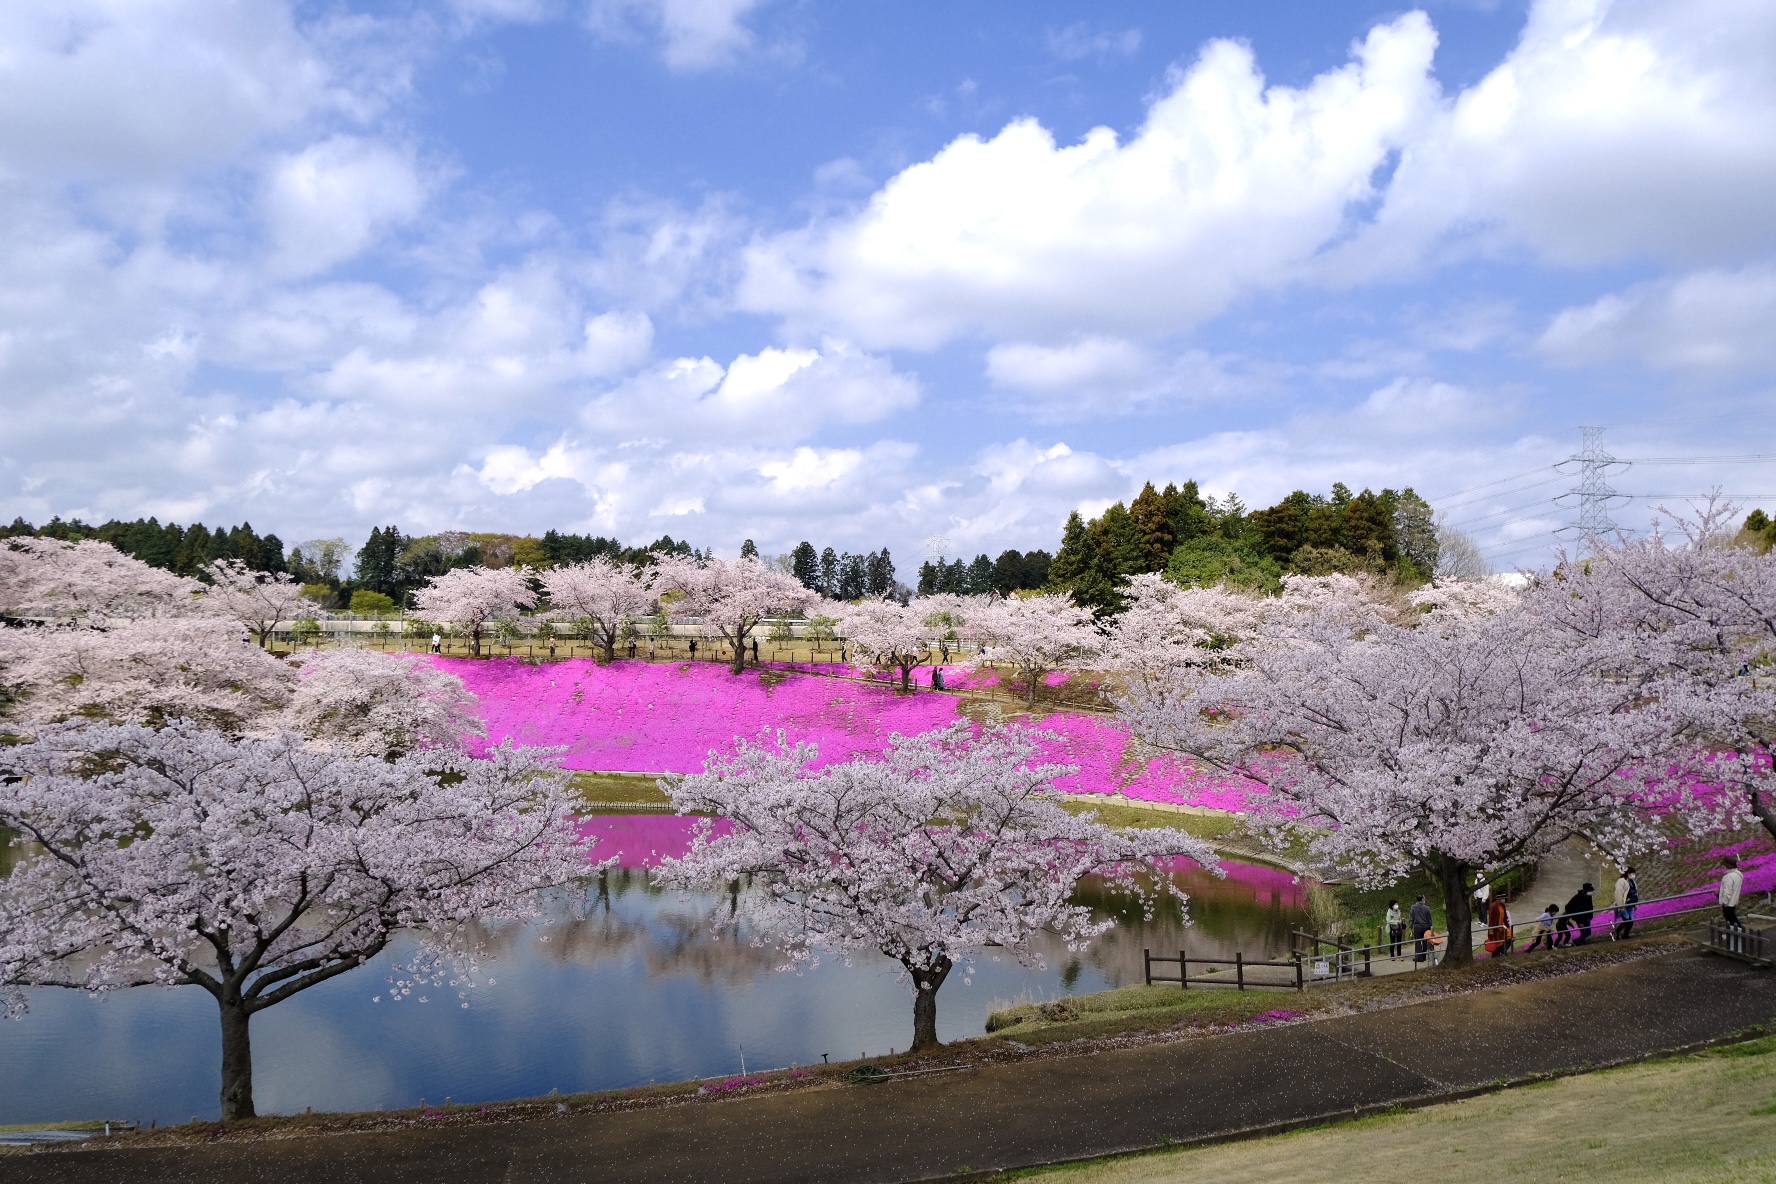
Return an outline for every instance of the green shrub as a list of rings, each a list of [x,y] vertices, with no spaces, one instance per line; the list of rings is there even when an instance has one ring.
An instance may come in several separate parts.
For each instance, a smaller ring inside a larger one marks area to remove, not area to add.
[[[349,604],[349,611],[358,614],[373,614],[391,611],[395,608],[395,601],[385,594],[370,590],[361,589],[353,592]]]

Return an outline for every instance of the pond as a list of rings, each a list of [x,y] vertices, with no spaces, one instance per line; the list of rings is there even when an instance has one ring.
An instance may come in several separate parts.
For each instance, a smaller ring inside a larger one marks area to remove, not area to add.
[[[377,1002],[400,948],[254,1017],[255,1098],[261,1113],[398,1108],[449,1097],[459,1103],[632,1086],[750,1070],[886,1053],[910,1043],[911,995],[896,966],[880,956],[826,957],[813,969],[783,973],[776,952],[718,933],[710,918],[727,908],[728,897],[662,891],[649,884],[645,867],[653,852],[682,846],[687,819],[628,815],[590,821],[623,863],[551,924],[514,925],[488,935],[493,954],[465,1001],[449,988],[429,992],[428,1002]],[[217,1008],[204,991],[185,988],[136,988],[96,998],[71,990],[35,989],[25,1019],[0,1025],[0,1125],[92,1118],[170,1123],[217,1116],[219,1042]],[[1046,965],[1033,969],[983,954],[966,983],[959,968],[938,996],[939,1031],[945,1040],[979,1035],[994,1004],[1091,992],[1141,981],[1142,949],[1256,957],[1282,954],[1301,919],[1301,893],[1286,871],[1229,863],[1225,880],[1194,870],[1177,873],[1191,898],[1189,929],[1169,902],[1149,921],[1083,882],[1078,899],[1097,908],[1116,906],[1119,924],[1077,955],[1057,941],[1039,944]]]

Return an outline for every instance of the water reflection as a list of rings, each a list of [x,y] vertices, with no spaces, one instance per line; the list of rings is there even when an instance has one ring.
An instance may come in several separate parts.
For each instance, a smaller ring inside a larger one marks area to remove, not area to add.
[[[479,984],[462,1002],[448,989],[430,992],[428,1004],[372,1002],[406,947],[390,950],[360,971],[328,982],[256,1017],[254,1027],[257,1100],[265,1112],[411,1106],[421,1098],[488,1099],[604,1088],[738,1071],[741,1046],[753,1069],[903,1049],[910,1035],[910,994],[895,966],[880,956],[826,957],[814,968],[780,974],[781,954],[752,944],[726,922],[736,902],[733,893],[682,894],[650,885],[644,865],[685,838],[682,819],[609,820],[607,852],[626,846],[625,863],[558,908],[552,924],[492,927],[485,935],[491,955]],[[0,1124],[91,1117],[171,1122],[216,1114],[217,1038],[214,1004],[196,988],[143,988],[94,999],[72,991],[35,990],[26,1019],[0,1026]],[[939,998],[940,1035],[947,1040],[979,1034],[994,1002],[1083,993],[1140,981],[1142,947],[1229,957],[1238,949],[1253,958],[1280,953],[1300,915],[1299,891],[1285,872],[1231,864],[1226,880],[1182,870],[1194,926],[1185,927],[1175,902],[1162,901],[1150,919],[1089,880],[1079,887],[1080,902],[1118,918],[1119,926],[1076,953],[1057,940],[1040,941],[1041,969],[983,956],[967,983],[953,975]]]

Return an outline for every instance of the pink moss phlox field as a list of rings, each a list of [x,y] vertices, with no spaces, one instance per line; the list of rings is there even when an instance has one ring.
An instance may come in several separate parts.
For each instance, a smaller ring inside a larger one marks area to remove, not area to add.
[[[587,658],[539,665],[508,659],[486,661],[440,658],[433,660],[459,677],[480,700],[490,746],[510,737],[518,743],[566,747],[566,768],[622,772],[699,772],[709,753],[766,730],[782,729],[790,740],[816,743],[820,765],[882,752],[892,734],[914,735],[949,724],[958,716],[959,698],[927,691],[905,696],[874,680],[813,676],[780,669],[734,675],[714,663],[656,663],[621,661],[602,667]],[[1113,717],[1056,712],[1039,720],[1039,726],[1060,738],[1044,752],[1045,759],[1079,765],[1079,773],[1063,778],[1058,787],[1069,794],[1120,794],[1134,800],[1242,811],[1258,787],[1237,779],[1204,774],[1165,757],[1131,759],[1128,727]]]

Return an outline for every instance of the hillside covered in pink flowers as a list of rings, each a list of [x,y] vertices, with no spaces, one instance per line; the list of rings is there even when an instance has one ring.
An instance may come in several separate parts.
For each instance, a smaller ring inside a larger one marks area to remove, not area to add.
[[[739,738],[781,728],[791,740],[816,743],[822,763],[881,751],[892,735],[920,733],[955,721],[962,699],[924,689],[908,697],[875,680],[770,670],[733,675],[722,665],[620,661],[603,667],[586,658],[534,666],[517,660],[434,659],[477,694],[491,744],[510,738],[521,743],[566,747],[565,766],[575,769],[656,773],[700,771],[707,755]],[[1050,758],[1080,767],[1061,787],[1071,793],[1122,794],[1132,799],[1227,809],[1241,809],[1251,788],[1239,781],[1200,774],[1163,757],[1146,760],[1134,756],[1126,726],[1112,717],[1058,712],[1042,719],[1041,726],[1058,737]]]

